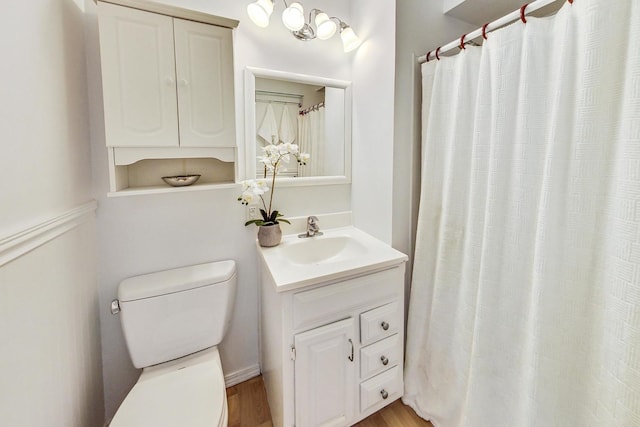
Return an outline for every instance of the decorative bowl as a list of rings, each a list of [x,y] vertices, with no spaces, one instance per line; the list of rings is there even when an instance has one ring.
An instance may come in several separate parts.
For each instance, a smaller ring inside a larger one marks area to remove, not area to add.
[[[163,181],[168,184],[175,187],[188,186],[194,184],[202,176],[199,174],[191,174],[193,175],[188,175],[168,176],[162,177]]]

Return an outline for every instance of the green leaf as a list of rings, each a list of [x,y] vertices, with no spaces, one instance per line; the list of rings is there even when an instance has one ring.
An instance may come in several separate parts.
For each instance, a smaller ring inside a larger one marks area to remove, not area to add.
[[[245,221],[245,226],[252,225],[250,224],[255,224],[256,226],[260,226],[265,225],[265,222],[261,219],[254,219],[246,222]]]
[[[277,221],[279,222],[283,222],[289,224],[291,224],[289,220],[282,218]]]

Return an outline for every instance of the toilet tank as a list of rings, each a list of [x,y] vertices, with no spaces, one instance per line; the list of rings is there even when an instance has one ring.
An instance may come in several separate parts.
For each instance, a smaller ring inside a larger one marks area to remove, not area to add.
[[[129,353],[135,368],[142,368],[182,357],[219,344],[223,338],[229,326],[236,290],[236,266],[233,260],[201,264],[169,270],[128,278],[121,282],[118,291],[118,298],[120,305],[121,323]]]

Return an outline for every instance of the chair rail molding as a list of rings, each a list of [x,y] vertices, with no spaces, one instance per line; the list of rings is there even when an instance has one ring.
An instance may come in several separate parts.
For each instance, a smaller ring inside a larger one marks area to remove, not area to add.
[[[97,203],[94,199],[49,219],[5,237],[0,237],[0,267],[43,245],[61,235],[71,230],[86,221],[90,216],[94,214],[97,208]]]

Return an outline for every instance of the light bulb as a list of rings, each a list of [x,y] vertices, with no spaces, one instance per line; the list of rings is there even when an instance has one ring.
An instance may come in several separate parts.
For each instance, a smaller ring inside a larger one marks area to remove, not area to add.
[[[315,21],[316,25],[316,34],[318,38],[322,40],[326,40],[332,37],[335,33],[337,29],[336,23],[328,17],[327,13],[321,12],[316,15]]]
[[[283,23],[289,30],[294,31],[300,30],[305,24],[304,11],[302,6],[299,2],[294,2],[282,12],[282,19]]]
[[[341,30],[341,37],[343,44],[344,52],[349,52],[359,47],[362,42],[361,40],[349,26],[344,26]]]
[[[257,26],[264,28],[268,26],[270,17],[273,11],[274,5],[272,0],[256,0],[255,2],[248,5],[247,7],[247,11],[250,18]]]

